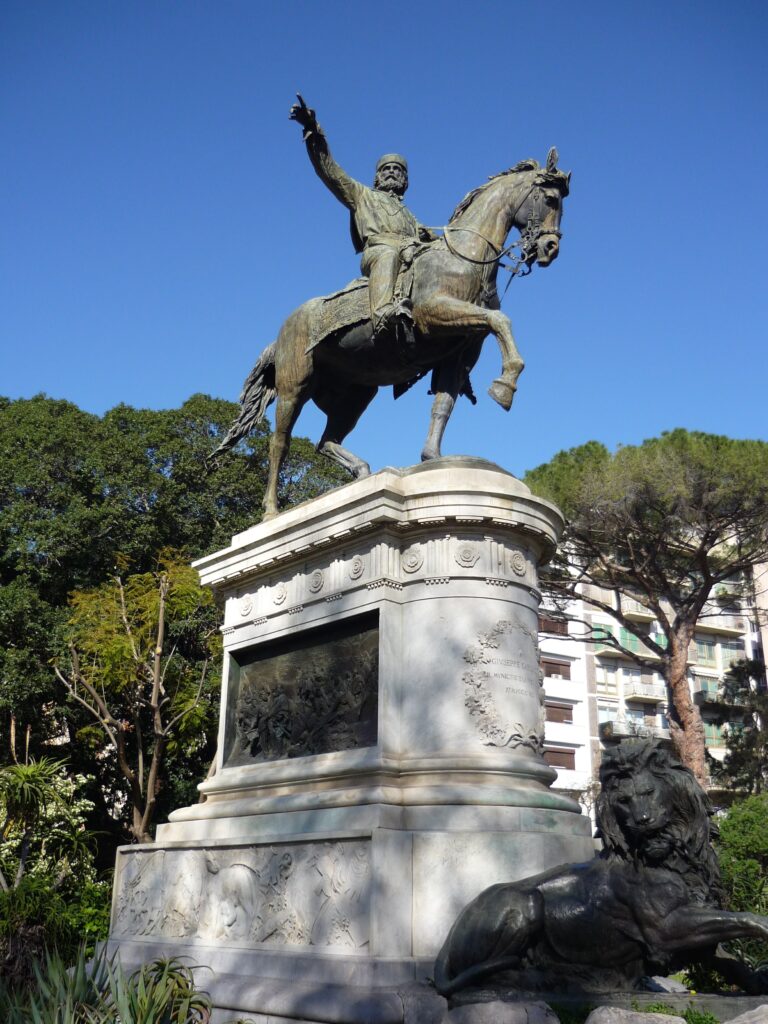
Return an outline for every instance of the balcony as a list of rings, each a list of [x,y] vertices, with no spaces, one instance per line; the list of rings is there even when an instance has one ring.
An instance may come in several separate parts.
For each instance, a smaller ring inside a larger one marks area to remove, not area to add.
[[[667,697],[666,686],[662,684],[637,682],[633,681],[629,682],[625,682],[623,689],[625,699],[631,699],[648,702],[655,703],[666,701]]]
[[[692,688],[694,698],[698,703],[709,702],[715,702],[719,700],[721,689],[721,685],[719,680],[713,679],[698,678],[694,677]]]
[[[646,724],[633,720],[623,720],[617,719],[601,722],[598,727],[598,734],[601,741],[606,742],[617,742],[621,740],[635,738],[668,740],[670,736],[670,730],[659,726]]]
[[[696,624],[696,632],[713,633],[727,636],[738,637],[743,636],[747,631],[747,621],[741,616],[721,613],[716,607],[706,611]]]
[[[622,601],[622,611],[627,618],[635,621],[644,622],[650,622],[655,620],[655,613],[634,599],[626,599]]]

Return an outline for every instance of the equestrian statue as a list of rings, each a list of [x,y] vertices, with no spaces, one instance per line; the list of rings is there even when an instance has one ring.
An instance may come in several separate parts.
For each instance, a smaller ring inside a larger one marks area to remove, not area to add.
[[[239,416],[211,458],[217,458],[249,433],[276,400],[275,425],[270,441],[269,474],[264,500],[264,520],[277,515],[277,483],[295,423],[304,404],[311,398],[328,418],[317,450],[348,470],[355,479],[370,475],[368,464],[341,445],[381,386],[392,385],[396,398],[429,372],[434,400],[422,460],[438,459],[445,427],[460,393],[475,401],[469,378],[488,332],[496,337],[501,353],[501,373],[488,390],[492,398],[508,411],[524,364],[515,343],[509,318],[501,312],[496,282],[500,265],[513,274],[530,272],[534,264],[549,266],[559,253],[562,202],[569,192],[570,175],[557,169],[558,152],[552,148],[543,167],[536,160],[524,160],[468,193],[456,208],[441,237],[419,223],[402,201],[408,182],[407,162],[399,154],[387,154],[378,161],[372,189],[352,178],[335,162],[314,113],[299,96],[289,115],[302,126],[308,154],[319,178],[350,211],[353,244],[360,255],[363,276],[332,295],[308,300],[287,318],[276,340],[263,351],[242,388]],[[506,240],[513,227],[520,231],[520,239],[507,246]]]

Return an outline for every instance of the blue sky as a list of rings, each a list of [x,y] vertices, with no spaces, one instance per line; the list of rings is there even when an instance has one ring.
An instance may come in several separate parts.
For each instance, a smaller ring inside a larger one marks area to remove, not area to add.
[[[409,206],[422,222],[440,226],[466,191],[526,156],[543,159],[553,143],[573,176],[559,261],[512,284],[504,304],[527,364],[512,411],[506,414],[484,394],[499,367],[498,349],[490,337],[474,375],[478,406],[461,401],[447,430],[444,452],[486,456],[518,474],[592,437],[610,445],[633,443],[678,426],[741,437],[766,438],[766,169],[768,165],[768,8],[762,0],[628,3],[435,2],[372,4],[342,1],[265,3],[254,0],[136,0],[126,3],[68,0],[6,0],[0,6],[0,130],[4,185],[0,197],[0,393],[15,398],[45,392],[99,413],[121,402],[141,407],[173,407],[198,390],[233,400],[262,347],[274,338],[284,317],[307,297],[332,291],[359,274],[343,209],[315,177],[287,111],[298,89],[317,110],[337,159],[351,174],[367,182],[382,151],[403,151],[410,160]],[[350,447],[378,467],[416,462],[426,431],[430,401],[425,381],[396,403],[384,389],[350,438]],[[296,432],[318,439],[323,418],[308,408]]]

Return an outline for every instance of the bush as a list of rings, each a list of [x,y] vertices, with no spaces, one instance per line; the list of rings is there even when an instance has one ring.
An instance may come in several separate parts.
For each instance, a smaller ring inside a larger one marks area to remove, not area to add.
[[[103,950],[91,963],[83,945],[70,969],[58,954],[48,954],[40,965],[34,965],[34,982],[23,992],[13,992],[0,986],[0,1019],[6,1024],[207,1024],[210,1018],[210,1001],[207,995],[196,990],[191,970],[176,960],[155,960],[128,976],[120,965],[109,962]]]
[[[720,834],[717,848],[728,909],[741,912],[748,911],[768,916],[768,794],[749,796],[735,803],[718,823]],[[763,970],[768,966],[768,941],[742,939],[723,944],[725,951],[754,971]],[[691,967],[687,973],[689,982],[696,990],[708,990],[728,987],[721,976],[704,964]]]
[[[92,805],[79,794],[88,781],[84,776],[69,777],[61,763],[44,758],[26,764],[13,764],[0,769],[0,875],[5,884],[0,887],[0,974],[10,985],[24,985],[32,980],[34,963],[43,957],[46,948],[57,948],[65,957],[73,955],[84,938],[91,953],[96,941],[107,936],[111,884],[106,880],[96,880],[92,836],[84,824]]]

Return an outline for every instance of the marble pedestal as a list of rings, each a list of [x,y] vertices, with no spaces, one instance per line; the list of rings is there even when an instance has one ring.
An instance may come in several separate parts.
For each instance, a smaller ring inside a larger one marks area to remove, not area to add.
[[[111,938],[128,964],[163,954],[186,956],[211,969],[199,977],[221,1009],[219,1019],[334,1021],[354,1024],[403,1021],[407,987],[431,974],[433,960],[459,910],[483,888],[593,856],[589,821],[574,802],[549,788],[556,774],[542,759],[543,700],[537,650],[537,566],[551,555],[562,524],[558,511],[505,471],[480,459],[449,458],[404,470],[387,469],[281,514],[234,537],[231,546],[196,562],[203,583],[215,588],[225,603],[222,705],[217,773],[200,787],[205,802],[175,811],[152,845],[125,847],[118,854]]]

